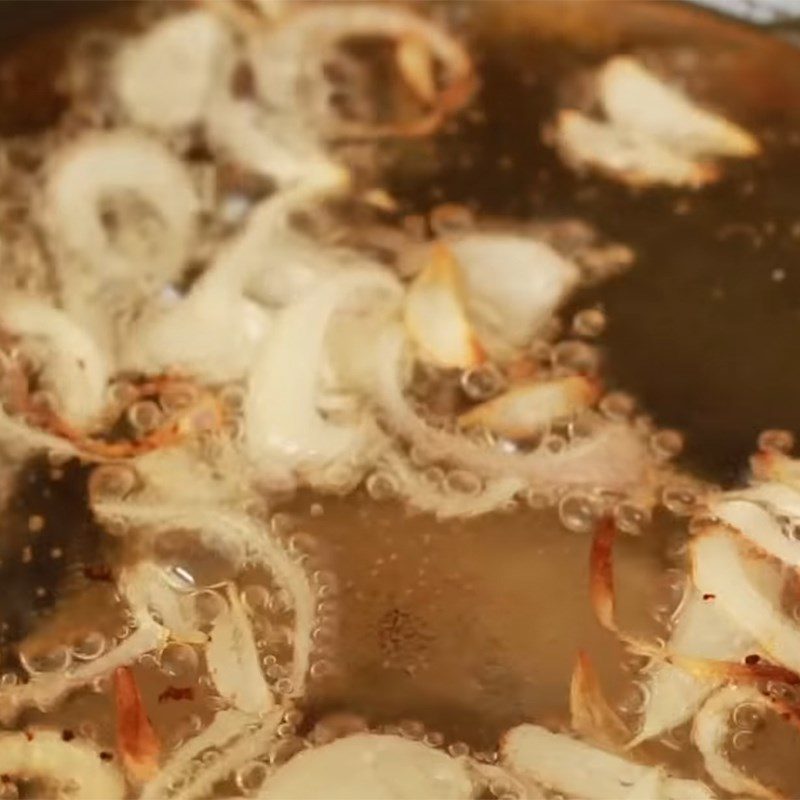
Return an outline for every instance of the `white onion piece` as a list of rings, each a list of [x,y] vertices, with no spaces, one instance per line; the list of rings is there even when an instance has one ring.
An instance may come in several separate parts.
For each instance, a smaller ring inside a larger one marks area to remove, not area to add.
[[[214,621],[205,652],[206,662],[214,684],[219,694],[233,706],[243,712],[256,714],[265,712],[274,706],[274,700],[264,678],[251,626],[237,594],[232,588],[227,587],[228,607]]]
[[[789,485],[773,481],[758,483],[746,489],[726,493],[724,497],[734,500],[747,500],[760,504],[775,515],[800,518],[800,491]]]
[[[713,165],[695,161],[646,136],[591,119],[576,110],[562,110],[556,118],[555,142],[564,160],[575,169],[591,168],[634,187],[646,187],[659,184],[675,187],[698,188],[716,179],[719,173]]]
[[[769,708],[768,703],[762,694],[752,687],[727,686],[717,691],[702,707],[695,718],[692,730],[692,740],[702,755],[706,771],[721,788],[740,796],[765,798],[769,800],[781,800],[784,796],[779,792],[764,785],[757,780],[746,775],[731,763],[724,749],[730,732],[730,716],[738,706],[745,703]]]
[[[790,457],[782,453],[774,452],[761,452],[751,458],[751,463],[754,476],[759,479],[785,484],[800,491],[800,459]]]
[[[529,237],[506,233],[471,233],[447,240],[463,275],[468,313],[481,343],[493,358],[512,358],[519,349],[527,345],[578,282],[579,274],[577,268],[545,244]]]
[[[34,675],[27,683],[0,690],[0,723],[9,725],[22,710],[32,707],[48,711],[73,691],[88,685],[97,678],[101,678],[113,672],[117,667],[131,664],[144,654],[162,648],[168,639],[166,629],[154,622],[148,614],[137,614],[137,629],[103,655],[89,662],[74,663],[66,670],[59,673]]]
[[[458,265],[449,249],[440,243],[432,249],[428,263],[417,275],[408,290],[404,310],[404,320],[409,336],[418,347],[420,360],[445,368],[466,368],[483,361],[483,353],[468,320],[465,308],[465,296]]]
[[[226,31],[216,16],[206,11],[196,10],[170,17],[135,39],[122,50],[116,63],[115,82],[116,92],[128,115],[135,123],[158,130],[170,131],[198,123],[202,118],[212,85],[215,72],[219,67],[222,55],[230,44]]]
[[[535,484],[562,486],[571,485],[601,485],[609,487],[626,487],[641,480],[647,460],[644,446],[632,429],[622,425],[605,425],[587,439],[567,446],[563,451],[555,452],[540,448],[530,453],[509,452],[472,442],[463,435],[434,428],[417,415],[403,394],[403,382],[405,338],[400,328],[389,325],[376,346],[374,368],[374,399],[382,412],[387,426],[414,445],[417,450],[432,460],[441,460],[456,464],[483,477],[513,477]]]
[[[502,394],[476,406],[459,416],[458,421],[462,428],[480,427],[507,438],[520,439],[533,436],[554,421],[568,417],[591,406],[599,398],[599,388],[596,382],[582,376],[571,376],[548,381],[536,382],[515,386]]]
[[[42,382],[55,393],[64,416],[76,424],[85,424],[99,413],[105,403],[105,391],[109,376],[109,365],[107,359],[90,335],[71,317],[63,311],[35,298],[13,294],[5,296],[0,304],[0,327],[22,339],[22,348],[33,347],[43,362]]]
[[[192,737],[173,754],[155,778],[143,787],[140,796],[141,800],[191,800],[208,797],[216,783],[224,779],[241,764],[264,755],[275,736],[276,729],[282,718],[282,709],[275,709],[263,717],[245,714],[235,709],[229,709],[218,712],[209,726],[197,735]],[[199,756],[206,751],[215,751],[221,754],[212,761],[205,761]]]
[[[725,528],[711,527],[691,542],[692,565],[694,582],[700,592],[714,596],[714,603],[739,627],[753,636],[763,651],[778,663],[796,672],[800,671],[800,629],[787,618],[781,608],[778,594],[783,582],[780,572],[765,560],[745,551]],[[767,593],[764,586],[768,582],[774,591]],[[762,571],[761,581],[754,572],[755,568]]]
[[[668,652],[692,658],[739,662],[747,655],[758,651],[758,646],[752,637],[745,633],[717,607],[714,599],[704,600],[699,592],[691,587],[679,610],[679,615],[671,633],[667,648]],[[656,659],[649,669],[644,713],[638,733],[628,746],[633,747],[648,739],[658,736],[690,719],[708,695],[719,685],[718,681],[700,678],[673,664]]]
[[[61,279],[66,289],[75,268],[88,273],[99,286],[119,279],[133,287],[150,287],[170,281],[180,273],[194,235],[198,201],[185,167],[161,144],[143,135],[127,131],[89,134],[61,152],[50,166],[45,189],[46,223],[55,248],[61,257]],[[112,236],[104,223],[104,204],[115,199],[135,200],[155,216],[153,220],[135,219],[140,213],[125,215],[118,221],[116,234]]]
[[[361,4],[344,8],[333,6],[310,6],[289,18],[282,24],[251,40],[250,63],[254,71],[259,96],[268,107],[296,114],[298,105],[310,107],[303,103],[303,93],[324,83],[323,64],[337,43],[356,37],[382,37],[401,42],[412,38],[424,45],[441,64],[444,84],[457,84],[468,78],[472,70],[470,58],[465,49],[445,31],[423,17],[405,8]],[[330,108],[312,108],[318,114],[330,116]],[[347,127],[339,125],[339,132],[347,132]]]
[[[659,768],[641,765],[563,734],[556,734],[536,725],[522,724],[505,733],[500,745],[500,755],[503,765],[522,780],[534,782],[571,797],[578,797],[584,800],[603,800],[624,796],[631,788],[644,782],[654,782],[652,771],[659,775],[662,793],[658,796],[667,800],[692,800],[696,798],[710,798],[714,796],[704,784],[694,781],[661,776]]]
[[[655,800],[664,796],[665,789],[664,784],[664,774],[658,769],[653,769],[649,771],[628,789],[623,796],[627,800]]]
[[[618,56],[609,60],[600,71],[598,79],[600,99],[606,113],[611,121],[625,131],[635,131],[692,158],[706,156],[748,157],[757,154],[760,149],[758,142],[750,133],[720,116],[701,108],[676,88],[669,86],[635,59],[628,56]]]
[[[59,437],[39,430],[18,419],[9,416],[0,405],[0,448],[5,454],[14,459],[23,459],[33,454],[40,453],[48,453],[67,458],[85,457],[71,442]],[[90,455],[86,460],[94,460]]]
[[[800,568],[800,542],[787,537],[781,525],[773,515],[755,502],[733,499],[724,499],[710,505],[709,510],[724,523],[734,528],[740,533],[753,545],[769,555],[773,556],[794,569]]]
[[[291,677],[293,688],[290,694],[297,697],[303,695],[311,649],[311,635],[315,618],[315,596],[303,567],[292,559],[267,529],[246,515],[217,506],[200,503],[189,504],[163,503],[148,505],[129,502],[103,502],[93,504],[93,510],[99,519],[119,521],[144,529],[138,534],[156,536],[167,530],[181,529],[194,531],[206,547],[221,554],[238,565],[251,560],[264,566],[291,598],[295,617],[293,644],[294,653]]]
[[[0,773],[15,781],[32,781],[47,786],[48,796],[57,796],[66,800],[117,800],[126,797],[125,779],[116,767],[100,759],[100,749],[92,743],[80,740],[64,741],[59,731],[35,730],[0,733]]]
[[[274,327],[252,369],[245,405],[245,433],[248,452],[256,463],[280,462],[296,470],[307,479],[334,464],[357,465],[362,450],[369,442],[369,427],[359,423],[341,425],[324,420],[319,411],[319,377],[324,359],[326,338],[333,314],[355,303],[369,309],[374,302],[398,304],[401,287],[392,277],[377,270],[360,269],[344,271],[320,283],[303,299],[286,308],[276,317]]]
[[[474,796],[472,781],[465,763],[420,743],[392,735],[356,734],[298,754],[268,779],[256,796],[261,800],[419,800],[424,797],[440,800],[466,800]]]
[[[397,493],[405,499],[409,505],[419,511],[434,514],[437,519],[468,518],[481,515],[506,508],[526,485],[524,480],[512,476],[487,479],[475,493],[467,493],[454,488],[443,487],[433,484],[419,467],[415,467],[403,456],[397,452],[389,450],[381,455],[377,467],[385,470],[390,481],[396,484]]]

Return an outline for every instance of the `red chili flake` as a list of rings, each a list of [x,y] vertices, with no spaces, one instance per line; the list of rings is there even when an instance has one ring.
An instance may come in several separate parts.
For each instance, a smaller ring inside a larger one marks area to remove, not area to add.
[[[716,595],[712,593],[705,593],[701,596],[703,600],[711,600],[716,599]]]
[[[758,664],[761,660],[760,656],[756,654],[750,654],[745,657],[744,662],[748,665],[753,665]]]
[[[74,732],[66,728],[62,733],[62,740],[66,742],[72,741],[75,737]]]
[[[179,701],[182,700],[188,700],[190,701],[194,699],[194,693],[192,687],[182,687],[168,686],[158,697],[158,702],[160,703],[171,700]]]
[[[113,755],[111,752],[107,751],[102,751],[99,753],[99,757],[104,761],[109,761],[113,759]]]

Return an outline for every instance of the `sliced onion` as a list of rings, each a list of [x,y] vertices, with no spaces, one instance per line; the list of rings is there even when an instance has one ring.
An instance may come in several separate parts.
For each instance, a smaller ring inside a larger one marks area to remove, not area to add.
[[[248,452],[257,463],[279,462],[296,470],[308,479],[334,464],[357,468],[361,452],[369,442],[369,429],[363,424],[336,424],[323,419],[319,411],[319,378],[325,354],[326,335],[333,315],[355,301],[368,308],[373,301],[398,303],[399,286],[388,274],[373,270],[348,270],[319,283],[307,297],[288,307],[276,317],[274,328],[252,370],[245,406],[245,433]]]
[[[440,460],[455,464],[484,477],[514,477],[533,484],[562,486],[575,485],[600,485],[610,487],[626,487],[641,481],[647,458],[644,446],[632,429],[622,425],[606,425],[585,440],[570,445],[557,453],[540,448],[530,453],[509,452],[474,443],[461,434],[454,434],[431,426],[416,414],[403,394],[405,338],[401,329],[388,325],[375,349],[373,394],[387,426],[410,443],[422,454],[434,461]]]
[[[771,564],[741,548],[726,529],[712,526],[691,542],[692,565],[694,582],[700,592],[713,596],[715,605],[743,630],[750,634],[759,644],[761,649],[780,664],[796,672],[800,671],[800,629],[785,616],[781,608],[779,594],[783,581],[779,571]]]
[[[713,503],[709,510],[724,523],[734,528],[740,533],[753,545],[765,553],[775,557],[787,565],[795,569],[800,569],[800,543],[787,537],[777,519],[768,511],[756,503],[744,500],[730,499]]]
[[[0,328],[21,338],[23,349],[32,345],[43,360],[42,382],[55,393],[64,415],[76,424],[84,424],[98,415],[104,403],[106,386],[109,378],[109,364],[104,354],[90,335],[66,313],[38,299],[7,293],[0,304]]]
[[[530,342],[577,283],[579,275],[577,268],[544,243],[529,237],[508,233],[469,233],[447,240],[463,277],[468,312],[482,345],[493,358],[506,359],[513,357]]]
[[[131,42],[121,52],[116,65],[115,84],[116,92],[128,115],[135,123],[158,130],[170,131],[198,123],[202,119],[213,81],[215,70],[219,68],[222,54],[229,45],[228,35],[216,16],[206,11],[196,10],[170,17]]]
[[[609,60],[599,73],[600,100],[606,113],[611,121],[625,131],[635,131],[692,158],[702,156],[750,157],[761,151],[758,142],[749,132],[718,115],[701,108],[677,89],[668,85],[633,57],[618,56]]]
[[[42,782],[47,786],[48,796],[57,791],[57,797],[72,800],[122,800],[126,795],[125,780],[113,764],[103,761],[100,756],[100,750],[92,743],[80,740],[63,741],[61,732],[35,729],[30,731],[0,732],[0,774],[13,780]]]
[[[263,565],[291,598],[294,613],[293,662],[291,675],[293,696],[303,696],[311,649],[311,633],[314,625],[316,600],[307,575],[300,564],[291,559],[277,540],[259,523],[246,515],[218,506],[197,502],[193,504],[167,503],[148,505],[131,502],[103,502],[93,504],[93,510],[99,519],[120,522],[142,529],[140,535],[158,536],[165,531],[180,529],[193,531],[210,550],[223,554],[234,563],[241,564],[250,561]]]
[[[613,518],[609,516],[602,516],[595,525],[590,554],[590,601],[596,618],[603,628],[618,635],[622,635],[616,623],[613,548],[618,531]]]
[[[525,781],[531,781],[572,797],[579,797],[585,800],[602,800],[625,796],[628,791],[644,782],[653,781],[652,772],[659,773],[659,768],[641,765],[563,734],[556,734],[536,725],[522,724],[505,733],[500,745],[501,760],[508,770]],[[664,776],[661,782],[662,792],[659,797],[672,799],[712,798],[713,795],[703,783]]]
[[[570,703],[571,727],[580,736],[596,742],[601,745],[616,748],[626,743],[631,736],[627,726],[606,700],[593,666],[588,656],[584,651],[580,651],[572,676],[570,687]]]
[[[243,712],[256,714],[265,712],[274,706],[274,700],[264,678],[252,629],[236,592],[228,586],[228,608],[215,619],[205,651],[206,660],[211,677],[219,694],[233,706]]]
[[[513,387],[497,397],[480,404],[459,416],[459,425],[464,428],[480,427],[507,438],[522,439],[532,437],[552,422],[572,415],[591,406],[598,399],[600,392],[596,382],[583,376],[570,376],[549,381],[533,382]]]
[[[717,607],[715,598],[705,599],[692,587],[681,606],[667,646],[668,653],[699,659],[710,659],[735,662],[757,651],[758,647],[755,641]],[[646,704],[638,733],[628,746],[634,747],[646,740],[658,736],[690,719],[707,696],[720,684],[721,680],[706,679],[662,659],[655,659],[648,671]]]
[[[565,110],[558,113],[555,135],[556,143],[565,161],[576,169],[591,168],[634,187],[645,187],[660,184],[676,187],[698,188],[718,178],[718,170],[711,164],[697,161],[674,151],[656,140],[603,122],[596,121],[575,110]]]
[[[88,134],[70,147],[64,149],[50,166],[45,189],[46,223],[54,245],[61,258],[61,281],[67,291],[74,271],[88,273],[96,286],[120,279],[133,286],[163,284],[179,276],[194,235],[198,201],[186,170],[162,145],[143,135],[127,131]],[[118,220],[116,236],[111,237],[104,223],[104,204],[113,198],[134,199],[156,217],[146,225],[137,211]]]
[[[457,263],[449,249],[440,243],[432,250],[430,259],[424,269],[416,276],[407,293],[404,314],[406,328],[410,337],[418,347],[420,360],[445,368],[467,368],[483,361],[483,353],[466,316],[464,292]]]
[[[787,484],[772,481],[759,483],[746,489],[729,492],[724,496],[732,500],[745,500],[757,503],[777,516],[800,517],[800,491]]]
[[[119,666],[113,672],[117,728],[117,742],[126,771],[134,781],[143,782],[151,778],[158,771],[161,746],[149,719],[134,675],[129,666]]]
[[[769,707],[769,703],[761,693],[751,687],[737,687],[731,686],[720,689],[707,700],[698,713],[695,718],[692,730],[692,740],[702,755],[706,771],[721,788],[741,796],[765,798],[769,800],[779,800],[784,797],[781,793],[746,775],[731,763],[725,751],[725,746],[729,735],[731,714],[743,703]]]
[[[246,714],[234,709],[223,710],[217,713],[210,725],[179,748],[162,768],[161,772],[142,788],[140,800],[196,800],[210,796],[216,783],[227,778],[237,767],[252,759],[263,757],[276,735],[276,729],[282,718],[282,710],[277,708],[262,717]],[[211,752],[218,754],[212,759],[202,759],[202,754]]]
[[[420,743],[397,736],[365,733],[345,737],[328,744],[299,753],[267,780],[257,796],[260,800],[390,800],[418,800],[422,798],[435,798],[443,800],[465,800],[474,796],[472,781],[465,763]]]
[[[757,479],[772,481],[784,484],[800,491],[800,459],[791,458],[782,453],[772,451],[760,453],[752,457],[751,462],[754,475]]]

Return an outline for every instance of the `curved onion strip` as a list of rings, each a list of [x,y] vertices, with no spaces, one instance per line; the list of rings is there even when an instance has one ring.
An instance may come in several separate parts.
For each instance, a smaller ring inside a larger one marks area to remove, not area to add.
[[[102,656],[92,661],[74,664],[66,671],[56,674],[34,676],[25,684],[0,690],[0,723],[10,724],[21,711],[32,706],[47,711],[73,691],[86,686],[96,679],[106,676],[119,666],[124,666],[134,662],[143,654],[162,648],[168,637],[166,629],[154,622],[150,616],[139,614],[137,629],[125,639]]]
[[[58,797],[68,800],[122,800],[126,795],[125,781],[115,766],[102,760],[99,749],[89,742],[80,740],[64,741],[60,731],[35,730],[0,733],[0,774],[14,780],[46,782],[51,791],[58,785]]]
[[[759,143],[749,132],[718,115],[701,108],[677,89],[666,84],[634,58],[627,56],[618,56],[609,60],[600,71],[598,80],[601,103],[610,120],[624,130],[635,131],[690,157],[712,156],[751,157],[760,151]]]
[[[558,419],[563,419],[589,407],[598,399],[600,393],[597,382],[583,376],[571,376],[547,381],[516,386],[496,397],[478,405],[459,416],[458,421],[462,428],[480,427],[507,438],[523,439],[534,436],[546,426]]]
[[[322,62],[338,42],[355,37],[383,37],[404,43],[413,38],[419,47],[425,47],[441,63],[445,87],[436,98],[432,110],[422,117],[409,123],[380,125],[337,120],[329,132],[336,136],[428,135],[440,124],[445,114],[455,111],[466,102],[473,88],[472,64],[467,51],[447,33],[424,18],[404,8],[373,5],[360,5],[344,8],[329,6],[307,7],[274,29],[252,39],[250,59],[260,97],[267,106],[285,111],[296,109],[305,77],[317,71],[316,80],[323,81]],[[417,79],[412,89],[420,87]],[[329,107],[323,110],[330,117]]]
[[[792,458],[782,453],[771,451],[759,453],[751,458],[751,466],[754,475],[757,479],[780,482],[800,491],[800,459]]]
[[[745,500],[759,504],[776,516],[800,517],[800,491],[787,484],[772,481],[757,484],[746,489],[725,493],[724,498],[732,500]]]
[[[439,800],[465,800],[474,796],[473,785],[467,766],[461,761],[419,742],[393,735],[363,733],[340,738],[328,744],[299,753],[267,779],[257,795],[260,800],[334,800],[338,798],[392,798],[396,800],[416,800],[435,797]]]
[[[420,360],[445,368],[467,368],[483,361],[483,353],[468,321],[464,305],[465,299],[458,266],[451,251],[443,244],[439,243],[434,247],[427,265],[418,273],[407,292],[404,309],[404,320],[409,336],[418,347]]]
[[[167,283],[181,272],[194,233],[198,201],[185,167],[162,145],[140,133],[117,132],[88,134],[71,146],[64,149],[50,166],[45,189],[45,221],[56,250],[63,257],[60,264],[62,285],[68,297],[73,271],[77,268],[89,274],[97,286],[121,279],[131,286],[148,286]],[[157,222],[143,220],[141,208],[118,220],[115,235],[111,235],[104,224],[105,203],[116,196],[129,202],[133,198],[156,216]]]
[[[175,752],[156,777],[142,788],[140,800],[191,800],[208,796],[217,782],[225,778],[241,764],[250,759],[263,756],[275,736],[275,731],[282,718],[282,710],[277,708],[264,717],[249,715],[233,709],[218,712],[209,726],[196,736],[190,739]],[[222,753],[210,763],[204,763],[200,756],[207,751]]]
[[[746,775],[732,764],[725,753],[725,747],[729,733],[731,713],[740,705],[744,703],[770,707],[769,701],[758,691],[750,687],[724,687],[711,696],[696,715],[692,730],[692,740],[702,755],[706,770],[718,785],[724,789],[741,796],[765,798],[769,800],[779,800],[784,797],[781,793],[764,785],[757,780]]]
[[[687,596],[682,605],[667,646],[669,653],[690,658],[737,662],[758,649],[755,641],[745,633],[716,606],[714,599],[705,600],[694,588],[690,588]],[[647,681],[647,699],[639,731],[628,747],[634,747],[646,740],[658,736],[690,719],[707,696],[721,683],[722,679],[703,678],[679,666],[658,658],[651,664]]]
[[[403,394],[402,376],[404,360],[405,339],[401,328],[389,325],[376,346],[374,398],[383,413],[385,424],[409,442],[421,453],[432,460],[441,460],[456,464],[483,477],[514,477],[534,484],[562,486],[571,485],[601,485],[609,487],[624,487],[640,481],[645,470],[646,455],[643,444],[631,429],[622,425],[606,425],[588,439],[568,446],[563,451],[553,452],[540,448],[533,452],[525,454],[479,445],[461,435],[434,428],[417,415]]]
[[[135,39],[122,50],[115,66],[115,91],[128,115],[135,123],[156,129],[169,131],[198,123],[203,116],[216,69],[229,42],[225,29],[214,15],[206,11],[196,10],[180,14],[169,18]]]
[[[692,565],[694,582],[700,592],[714,596],[713,602],[739,626],[753,636],[763,650],[779,663],[796,672],[800,671],[800,629],[789,621],[782,611],[779,598],[766,593],[763,587],[756,584],[756,577],[749,569],[759,567],[770,572],[762,583],[769,582],[774,590],[779,590],[783,582],[778,571],[771,565],[743,550],[725,528],[711,527],[691,542]]]
[[[8,455],[14,458],[24,459],[33,454],[40,453],[47,453],[67,458],[84,457],[83,453],[71,442],[61,437],[40,430],[31,426],[19,419],[9,416],[0,403],[0,448]]]
[[[563,734],[556,734],[536,725],[522,724],[505,733],[500,745],[501,762],[510,771],[525,781],[532,781],[572,797],[579,797],[585,800],[603,800],[624,796],[627,790],[647,779],[651,772],[660,772],[659,768],[641,765]],[[671,800],[714,797],[708,788],[700,782],[666,777],[661,782],[662,792],[658,797]]]
[[[246,515],[214,506],[161,503],[153,506],[128,502],[103,502],[93,504],[94,513],[101,519],[118,520],[133,526],[152,529],[150,535],[157,535],[167,529],[185,529],[195,531],[210,549],[225,552],[236,563],[252,560],[264,565],[292,599],[295,618],[295,627],[293,643],[294,654],[291,678],[293,685],[291,696],[299,696],[303,694],[311,649],[311,636],[315,615],[315,596],[303,567],[292,560],[268,530]]]
[[[216,618],[213,624],[205,654],[208,669],[218,693],[234,707],[246,713],[263,713],[274,706],[274,700],[264,678],[252,629],[237,593],[232,587],[227,586],[228,608]]]
[[[777,558],[788,566],[800,570],[800,543],[787,537],[780,524],[771,513],[754,502],[732,499],[726,499],[710,505],[710,511],[725,524],[730,526],[740,533],[753,545],[764,552]]]
[[[475,232],[452,237],[446,240],[454,255],[464,282],[467,310],[482,345],[493,358],[503,360],[512,358],[533,339],[567,295],[578,283],[579,273],[577,268],[544,243],[532,238],[512,233]]]
[[[717,179],[719,170],[713,165],[692,160],[647,137],[636,135],[603,122],[596,121],[575,110],[562,110],[556,118],[555,141],[564,160],[576,169],[589,167],[634,187],[645,187],[660,184],[676,187],[698,188]]]
[[[618,747],[629,741],[630,733],[627,726],[606,700],[595,671],[587,653],[580,651],[573,672],[570,687],[570,703],[571,727],[578,735],[604,746]]]
[[[256,462],[280,461],[307,476],[338,462],[358,462],[360,450],[369,442],[368,429],[362,424],[341,425],[325,421],[318,410],[319,394],[318,384],[325,351],[326,337],[332,316],[354,299],[364,302],[374,297],[396,304],[400,286],[386,273],[364,269],[344,271],[320,283],[303,299],[283,310],[276,318],[274,327],[252,369],[245,405],[245,432],[247,449]]]
[[[66,417],[78,424],[83,424],[97,415],[103,407],[109,374],[109,364],[91,336],[67,314],[36,298],[12,294],[5,296],[0,304],[0,328],[22,338],[23,349],[26,344],[43,345],[39,352],[43,357],[43,383],[54,391]]]
[[[603,628],[622,637],[615,616],[615,601],[613,548],[618,531],[613,518],[609,516],[602,516],[595,525],[590,552],[590,602],[596,618]]]
[[[456,489],[438,486],[428,479],[421,471],[395,450],[388,450],[380,456],[377,467],[386,469],[388,479],[397,484],[397,491],[411,506],[419,511],[433,514],[439,519],[468,518],[504,509],[525,486],[525,480],[513,477],[490,478],[474,493],[461,492]]]
[[[143,782],[153,777],[158,771],[161,744],[153,729],[143,704],[139,688],[132,670],[126,666],[121,666],[114,669],[113,678],[117,728],[117,742],[126,771],[134,781]]]

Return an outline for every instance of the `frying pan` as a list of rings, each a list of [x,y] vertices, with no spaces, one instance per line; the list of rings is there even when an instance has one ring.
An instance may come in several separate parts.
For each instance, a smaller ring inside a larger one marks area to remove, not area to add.
[[[473,112],[429,141],[386,145],[386,184],[407,213],[424,213],[444,201],[467,204],[483,217],[554,220],[582,219],[610,239],[630,245],[636,256],[635,268],[581,292],[564,315],[593,305],[606,309],[610,325],[601,340],[608,386],[631,392],[659,426],[676,428],[687,436],[681,466],[724,484],[737,480],[761,429],[800,427],[800,204],[800,51],[791,42],[791,22],[769,31],[680,3],[630,0],[499,1],[434,5],[471,38],[482,81]],[[521,720],[561,714],[576,640],[596,651],[601,674],[608,678],[620,655],[589,618],[585,593],[586,542],[564,534],[553,520],[525,515],[448,525],[418,519],[411,530],[401,514],[333,499],[322,516],[305,520],[311,533],[325,539],[334,568],[344,588],[342,676],[310,699],[310,719],[338,708],[359,711],[380,722],[411,716],[455,739],[489,747],[505,727]],[[695,194],[656,189],[638,194],[598,178],[573,175],[541,140],[541,128],[556,107],[566,78],[620,52],[642,53],[661,61],[696,96],[751,128],[765,142],[766,155],[755,163],[732,166],[723,182]],[[0,3],[0,135],[17,135],[41,129],[56,120],[64,104],[56,80],[69,38],[87,19],[114,25],[126,8],[111,4],[62,0]],[[655,591],[646,584],[669,562],[667,535],[622,545],[620,578],[641,608],[649,605]],[[556,608],[570,636],[558,638],[553,621],[536,612]],[[57,584],[60,575],[47,573],[40,579]],[[366,518],[374,536],[362,537]]]

